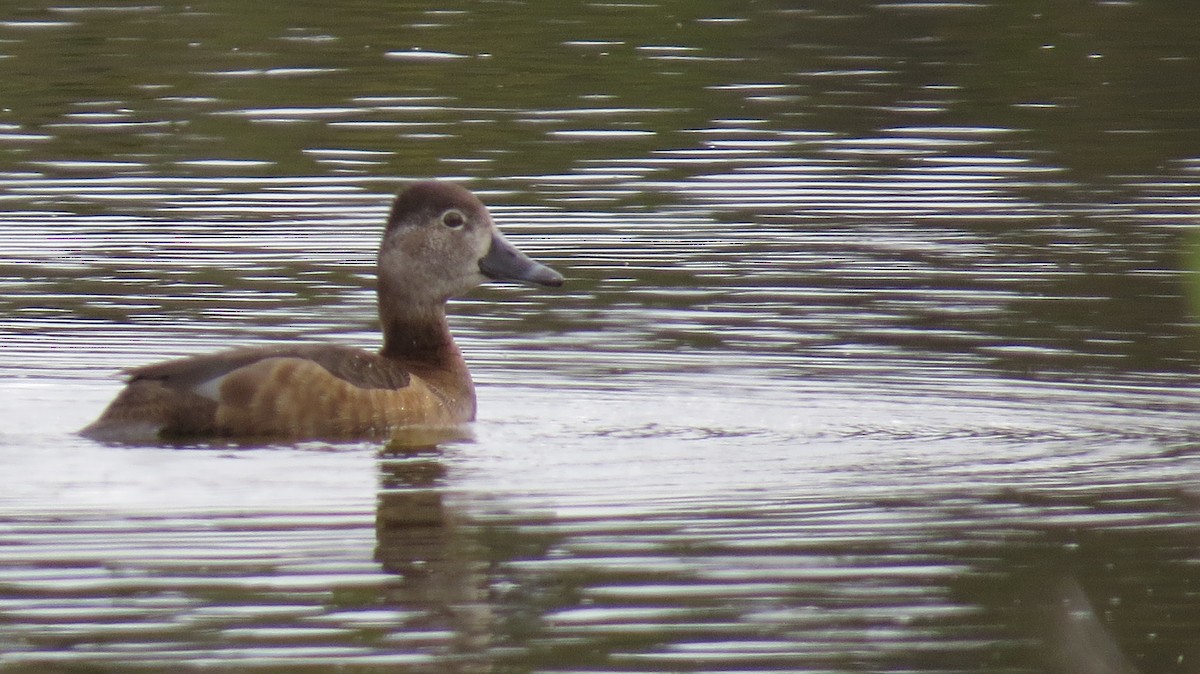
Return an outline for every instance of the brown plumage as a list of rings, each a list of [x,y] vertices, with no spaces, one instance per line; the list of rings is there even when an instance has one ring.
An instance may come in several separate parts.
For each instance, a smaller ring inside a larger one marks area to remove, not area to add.
[[[441,182],[420,182],[397,195],[384,232],[377,264],[379,309],[384,339],[379,354],[328,343],[239,349],[152,364],[127,371],[129,383],[97,420],[80,433],[102,441],[129,442],[212,437],[297,439],[377,437],[407,426],[448,426],[470,421],[475,418],[475,393],[469,371],[448,329],[445,302],[488,280],[517,280],[548,286],[561,286],[562,276],[522,254],[500,234],[485,206],[465,188]]]

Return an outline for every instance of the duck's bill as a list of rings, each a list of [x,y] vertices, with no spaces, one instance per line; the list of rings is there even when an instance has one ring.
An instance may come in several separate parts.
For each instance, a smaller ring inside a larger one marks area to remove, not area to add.
[[[564,279],[559,273],[548,267],[529,258],[510,243],[499,232],[495,232],[488,252],[479,262],[479,268],[484,275],[493,280],[526,282],[551,287],[562,286]]]

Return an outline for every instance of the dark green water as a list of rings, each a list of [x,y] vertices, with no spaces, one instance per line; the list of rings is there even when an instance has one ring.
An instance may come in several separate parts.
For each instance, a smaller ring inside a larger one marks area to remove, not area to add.
[[[1198,454],[1200,119],[1200,10],[1185,2],[565,2],[197,2],[153,4],[18,4],[0,10],[0,672],[1200,672],[1200,461]],[[471,440],[187,448],[101,446],[73,435],[118,391],[120,368],[231,345],[318,339],[375,347],[373,257],[390,194],[409,178],[457,179],[480,193],[512,240],[569,277],[561,291],[489,287],[452,306],[453,326],[479,385],[480,415]]]

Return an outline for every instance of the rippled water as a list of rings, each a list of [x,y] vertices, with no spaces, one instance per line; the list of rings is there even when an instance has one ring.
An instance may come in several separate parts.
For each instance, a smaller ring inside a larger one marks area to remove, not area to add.
[[[1196,672],[1200,634],[1197,493],[1197,199],[1200,171],[1195,10],[1122,1],[1059,8],[939,2],[842,3],[837,9],[780,2],[514,3],[285,3],[265,7],[209,0],[181,5],[68,6],[37,2],[0,14],[0,205],[0,669],[6,672],[149,671],[741,671]],[[120,368],[226,346],[304,340],[376,345],[372,260],[391,192],[408,177],[458,179],[479,192],[514,242],[569,277],[561,291],[490,287],[453,304],[452,323],[479,385],[480,417],[469,438],[400,437],[386,448],[367,443],[265,446],[107,447],[74,436],[118,390]]]

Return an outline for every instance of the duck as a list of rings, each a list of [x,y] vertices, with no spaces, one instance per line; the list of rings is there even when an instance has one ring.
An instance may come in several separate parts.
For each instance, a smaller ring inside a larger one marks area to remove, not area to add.
[[[307,440],[385,437],[396,430],[417,427],[456,427],[476,420],[476,394],[470,371],[450,331],[446,311],[447,302],[489,281],[509,281],[559,288],[565,280],[557,271],[528,257],[506,239],[479,198],[460,184],[440,181],[422,181],[408,185],[393,198],[377,257],[377,299],[383,346],[376,352],[330,343],[309,343],[237,348],[150,364],[125,371],[127,383],[97,419],[79,432],[85,437],[104,442],[131,443],[211,438]]]

